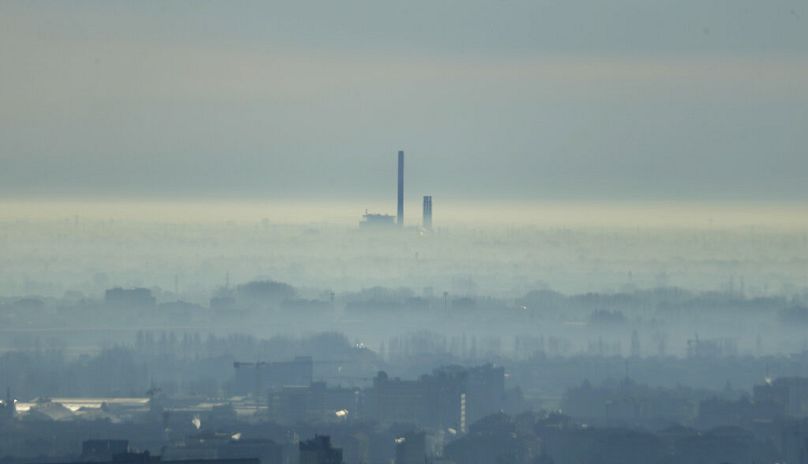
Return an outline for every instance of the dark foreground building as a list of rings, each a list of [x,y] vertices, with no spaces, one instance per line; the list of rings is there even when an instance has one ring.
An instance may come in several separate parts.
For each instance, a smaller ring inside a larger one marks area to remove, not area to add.
[[[332,447],[329,436],[316,435],[313,439],[301,442],[299,445],[299,464],[342,464],[342,449]]]

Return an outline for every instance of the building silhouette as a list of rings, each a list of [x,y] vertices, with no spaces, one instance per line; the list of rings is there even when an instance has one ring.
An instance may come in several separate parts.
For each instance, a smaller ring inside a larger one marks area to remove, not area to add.
[[[363,228],[389,227],[395,225],[395,217],[391,215],[370,213],[366,212],[363,216],[363,219],[360,223],[360,227]]]
[[[402,227],[404,223],[404,151],[398,151],[398,177],[397,200],[397,223],[399,227]]]
[[[10,387],[6,391],[6,396],[5,400],[0,401],[0,421],[7,420],[13,420],[16,414],[16,401],[11,395]]]
[[[424,229],[431,230],[432,228],[432,195],[428,195],[423,197],[423,217],[422,221]]]
[[[82,443],[82,448],[81,461],[92,462],[96,462],[111,461],[118,456],[129,453],[129,444],[128,440],[94,439],[96,440],[87,440]]]
[[[252,393],[259,397],[263,396],[269,389],[291,386],[303,386],[308,387],[313,381],[313,359],[309,356],[299,356],[290,361],[264,362],[234,362],[235,378],[233,389],[235,393],[242,394]]]
[[[299,442],[299,464],[342,464],[342,449],[332,447],[329,436],[316,435],[313,439],[305,441]]]
[[[418,432],[416,433],[411,433],[397,439],[396,438],[395,457],[395,464],[424,464],[427,462],[426,447],[426,436],[424,432]]]
[[[156,299],[148,288],[136,288],[126,289],[119,287],[105,290],[105,303],[109,305],[129,307],[154,307],[156,304]]]

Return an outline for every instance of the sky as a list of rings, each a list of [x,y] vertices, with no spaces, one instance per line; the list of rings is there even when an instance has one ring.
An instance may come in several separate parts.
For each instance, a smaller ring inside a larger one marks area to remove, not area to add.
[[[808,4],[803,0],[538,0],[301,1],[289,2],[152,2],[0,2],[0,198],[152,198],[178,200],[190,198],[245,198],[267,200],[393,199],[396,153],[400,148],[407,152],[407,195],[527,202],[574,201],[801,202],[808,198]]]

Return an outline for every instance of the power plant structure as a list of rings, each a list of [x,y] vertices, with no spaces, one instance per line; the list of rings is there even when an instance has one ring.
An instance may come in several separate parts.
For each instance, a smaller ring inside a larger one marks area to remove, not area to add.
[[[427,195],[423,197],[423,208],[422,225],[424,229],[428,230],[432,229],[432,195]]]
[[[360,223],[360,228],[375,228],[380,227],[387,228],[395,225],[402,229],[404,225],[404,150],[399,150],[397,154],[397,203],[396,216],[385,214],[370,213],[366,210]],[[426,230],[432,230],[432,196],[423,196],[423,210],[422,227]]]
[[[398,177],[397,200],[397,223],[399,227],[403,227],[404,221],[404,152],[400,150],[398,153]]]

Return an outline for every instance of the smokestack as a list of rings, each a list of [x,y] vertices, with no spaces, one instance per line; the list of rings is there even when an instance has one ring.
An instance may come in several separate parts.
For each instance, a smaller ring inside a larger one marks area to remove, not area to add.
[[[398,151],[398,179],[397,202],[397,223],[399,227],[402,227],[404,223],[404,151]]]
[[[432,196],[423,196],[423,228],[428,230],[432,230]]]

